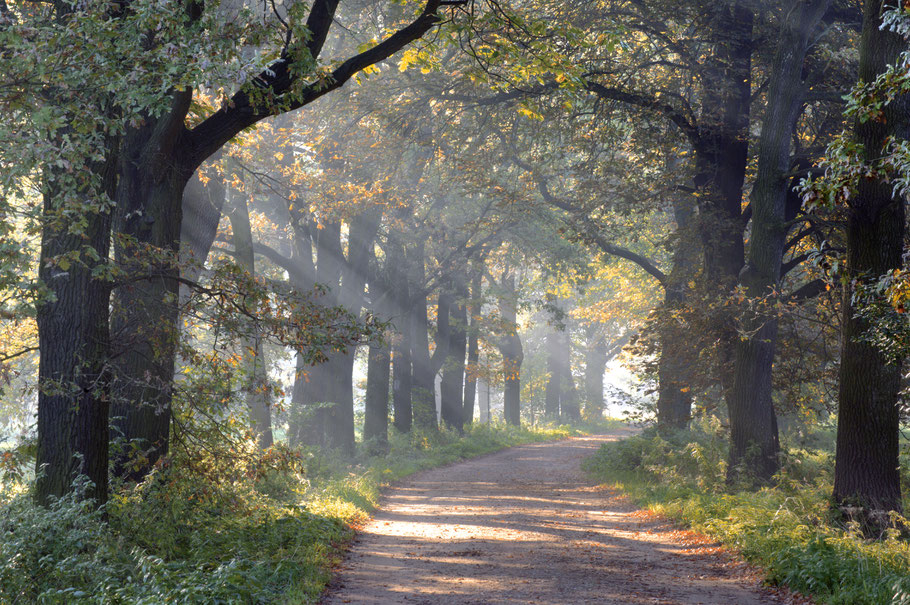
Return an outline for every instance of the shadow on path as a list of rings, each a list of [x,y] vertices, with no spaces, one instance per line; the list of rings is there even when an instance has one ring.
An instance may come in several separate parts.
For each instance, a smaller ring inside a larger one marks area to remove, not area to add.
[[[773,596],[760,588],[744,567],[712,544],[687,545],[671,525],[642,516],[614,493],[598,488],[580,472],[580,461],[594,453],[602,443],[628,435],[624,430],[612,434],[522,446],[462,463],[417,474],[386,493],[381,509],[359,534],[322,602],[326,605],[349,604],[540,604],[565,605],[587,603],[758,605],[777,602]]]

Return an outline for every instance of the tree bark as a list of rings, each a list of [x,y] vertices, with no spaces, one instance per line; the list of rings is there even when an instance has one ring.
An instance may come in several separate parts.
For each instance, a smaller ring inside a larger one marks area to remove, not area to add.
[[[604,377],[607,361],[607,346],[598,323],[587,328],[587,343],[585,355],[585,374],[584,378],[585,400],[584,416],[592,420],[603,418],[605,407],[603,388]]]
[[[183,277],[193,281],[197,279],[214,242],[227,194],[225,179],[219,176],[210,179],[204,185],[200,177],[201,167],[189,182],[183,192],[180,242],[182,247],[180,268]],[[181,284],[181,301],[185,300],[188,293],[188,287]],[[212,158],[212,162],[221,160],[221,151]]]
[[[833,498],[839,504],[861,506],[867,511],[902,511],[899,470],[899,415],[897,407],[901,376],[900,363],[890,363],[875,346],[862,338],[868,327],[867,322],[857,315],[852,299],[852,287],[844,290],[838,424]],[[905,212],[903,200],[884,178],[859,179],[856,196],[849,203],[847,222],[847,276],[849,285],[865,279],[874,279],[901,266],[905,228]],[[907,44],[898,34],[880,28],[883,9],[894,6],[881,0],[867,0],[864,7],[863,29],[860,45],[859,80],[870,83],[891,64],[896,63]],[[890,137],[902,142],[910,138],[910,98],[904,93],[884,107],[882,119],[855,123],[856,140],[863,146],[863,159],[870,164],[883,153]]]
[[[478,404],[480,421],[486,424],[490,424],[491,420],[490,403],[490,385],[486,380],[478,381]]]
[[[332,271],[339,271],[338,278],[330,277],[333,288],[337,288],[336,302],[355,316],[360,316],[364,299],[365,287],[373,245],[382,214],[378,211],[371,209],[352,218],[349,224],[347,253],[346,257],[340,245],[340,225],[337,225],[338,239],[335,234],[336,225],[332,225],[331,246],[320,250],[319,265],[328,260],[332,265]],[[353,371],[357,346],[351,346],[332,355],[333,359],[331,374],[330,399],[335,405],[328,408],[325,417],[326,444],[352,454],[355,446],[354,417]],[[322,258],[324,253],[328,254],[329,258]]]
[[[560,406],[563,417],[571,422],[576,422],[580,420],[581,416],[581,411],[579,398],[572,369],[571,358],[572,349],[571,334],[567,325],[565,331],[560,334],[560,343],[562,351],[561,356],[561,368],[563,373],[562,388],[560,399]]]
[[[126,445],[114,462],[114,473],[126,479],[139,481],[168,453],[174,373],[178,337],[179,257],[183,191],[196,166],[171,165],[182,140],[182,107],[189,107],[191,92],[174,94],[175,112],[131,131],[124,137],[116,198],[116,210],[113,220],[115,259],[128,278],[115,289],[111,315],[111,332],[116,348],[114,357],[111,408],[113,437]]]
[[[412,366],[411,351],[412,345],[411,306],[408,273],[405,267],[406,260],[403,245],[390,237],[388,254],[392,287],[391,300],[396,318],[394,322],[397,332],[394,338],[392,363],[393,381],[393,424],[400,433],[410,432],[412,424]]]
[[[363,438],[365,442],[374,441],[379,444],[380,449],[385,449],[388,439],[389,394],[391,349],[387,342],[371,343],[369,350]]]
[[[516,426],[520,425],[521,397],[521,377],[520,373],[524,355],[517,324],[517,295],[514,275],[508,274],[503,280],[504,293],[500,298],[500,311],[506,332],[500,340],[499,346],[503,359],[504,403],[504,418],[505,422]]]
[[[82,217],[86,222],[83,234],[69,233],[70,224],[60,221],[61,202],[67,204],[67,196],[53,188],[48,179],[44,196],[44,216],[38,276],[54,296],[37,305],[37,323],[39,342],[39,381],[37,427],[36,482],[35,497],[40,505],[49,505],[52,497],[60,497],[71,491],[76,475],[85,475],[93,485],[83,495],[100,505],[106,502],[108,489],[109,435],[108,403],[109,391],[109,315],[110,283],[92,275],[93,269],[108,262],[110,241],[111,214],[103,210],[86,212]],[[98,255],[99,261],[93,261],[83,253],[66,267],[48,262],[58,256],[83,252],[88,246]],[[112,160],[100,169],[104,194],[113,195],[114,171]]]
[[[441,390],[441,412],[442,420],[450,427],[462,434],[464,429],[464,396],[463,389],[465,374],[466,335],[467,313],[465,304],[456,302],[451,310],[451,321],[449,339],[446,355],[442,370]]]
[[[658,372],[657,429],[663,433],[687,428],[691,419],[692,397],[692,375],[697,363],[696,358],[698,353],[686,326],[676,321],[675,316],[684,308],[690,281],[695,280],[698,252],[695,230],[695,201],[687,197],[678,197],[674,201],[677,243],[673,253],[672,266],[665,285],[664,296],[664,312],[666,316],[659,327],[660,354]]]
[[[435,373],[432,368],[429,346],[427,303],[425,296],[413,300],[411,311],[411,357],[413,369],[412,380],[412,409],[414,425],[420,430],[433,430],[437,429],[435,399]],[[425,271],[424,244],[421,242],[414,247],[410,265],[413,271],[412,284],[426,284]],[[438,317],[448,316],[448,308],[439,309]]]
[[[752,224],[748,261],[740,272],[739,280],[749,297],[755,299],[771,295],[779,282],[786,235],[787,177],[790,167],[790,145],[805,92],[802,79],[805,58],[817,27],[831,0],[792,0],[785,3],[779,40],[771,73],[767,105],[758,146],[758,169],[751,200]],[[743,478],[766,484],[779,469],[779,442],[776,414],[773,406],[771,376],[777,337],[777,319],[773,311],[769,313],[760,312],[741,318],[742,328],[735,345],[733,390],[729,402],[731,438],[727,481]]]

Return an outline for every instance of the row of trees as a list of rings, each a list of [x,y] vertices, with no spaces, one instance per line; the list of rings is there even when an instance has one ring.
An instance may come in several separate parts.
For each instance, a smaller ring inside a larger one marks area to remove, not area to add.
[[[15,268],[28,263],[27,249],[4,249],[4,286],[35,305],[39,359],[38,500],[65,493],[76,471],[89,475],[100,503],[107,493],[108,443],[115,440],[114,474],[139,481],[166,457],[171,439],[204,412],[219,419],[242,407],[261,448],[270,447],[286,421],[287,442],[354,451],[356,351],[367,351],[363,439],[382,448],[390,429],[432,431],[439,421],[458,430],[474,418],[479,384],[502,383],[504,420],[516,424],[539,401],[547,418],[602,414],[604,366],[628,342],[656,386],[655,418],[664,433],[686,427],[695,413],[721,413],[730,423],[729,481],[766,484],[779,469],[779,415],[838,413],[836,501],[873,510],[899,510],[898,449],[902,313],[906,123],[904,8],[874,1],[803,0],[666,3],[662,0],[558,6],[534,2],[470,6],[449,2],[344,8],[329,0],[308,7],[176,4],[163,12],[137,1],[123,6],[15,3],[0,5],[6,79],[0,93],[10,118],[3,131],[7,231],[40,230],[38,287],[22,288]],[[296,354],[286,405],[268,370],[284,364],[289,346]],[[584,339],[584,389],[576,388],[569,333]],[[243,395],[221,397],[205,371],[217,360],[218,374]],[[42,207],[28,210],[29,189],[42,192]],[[79,45],[85,39],[105,41],[100,51]],[[382,62],[404,48],[397,65]],[[433,39],[408,47],[432,29]]]

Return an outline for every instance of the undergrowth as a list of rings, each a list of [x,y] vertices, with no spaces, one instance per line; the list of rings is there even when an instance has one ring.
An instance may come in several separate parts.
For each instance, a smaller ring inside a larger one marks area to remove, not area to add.
[[[314,451],[299,453],[277,447],[264,456],[182,457],[175,453],[170,466],[159,469],[139,486],[120,486],[103,509],[94,510],[79,497],[87,487],[78,483],[73,494],[44,509],[33,504],[29,484],[8,475],[0,492],[0,603],[133,604],[188,603],[315,603],[352,532],[350,527],[365,518],[377,504],[381,486],[419,470],[439,466],[519,444],[567,437],[574,431],[565,426],[533,429],[477,424],[463,436],[447,431],[393,436],[385,455],[367,455],[376,448],[362,447],[352,461]]]
[[[895,529],[878,540],[865,539],[856,525],[843,522],[831,509],[833,457],[829,450],[785,447],[783,467],[772,487],[751,491],[725,486],[726,445],[718,422],[708,422],[663,438],[651,428],[622,441],[605,444],[583,467],[599,480],[616,486],[642,506],[694,528],[739,551],[748,560],[765,569],[769,583],[781,584],[830,605],[910,605],[910,545]]]

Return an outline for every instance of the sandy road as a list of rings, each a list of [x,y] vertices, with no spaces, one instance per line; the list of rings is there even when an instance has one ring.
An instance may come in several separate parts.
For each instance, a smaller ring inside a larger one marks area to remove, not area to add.
[[[778,602],[774,596],[760,587],[745,567],[713,545],[638,512],[613,493],[598,488],[580,472],[579,463],[604,442],[623,436],[621,430],[613,434],[523,446],[414,476],[387,492],[383,505],[357,538],[322,603],[327,604],[543,604],[564,605],[588,603],[755,605]]]

